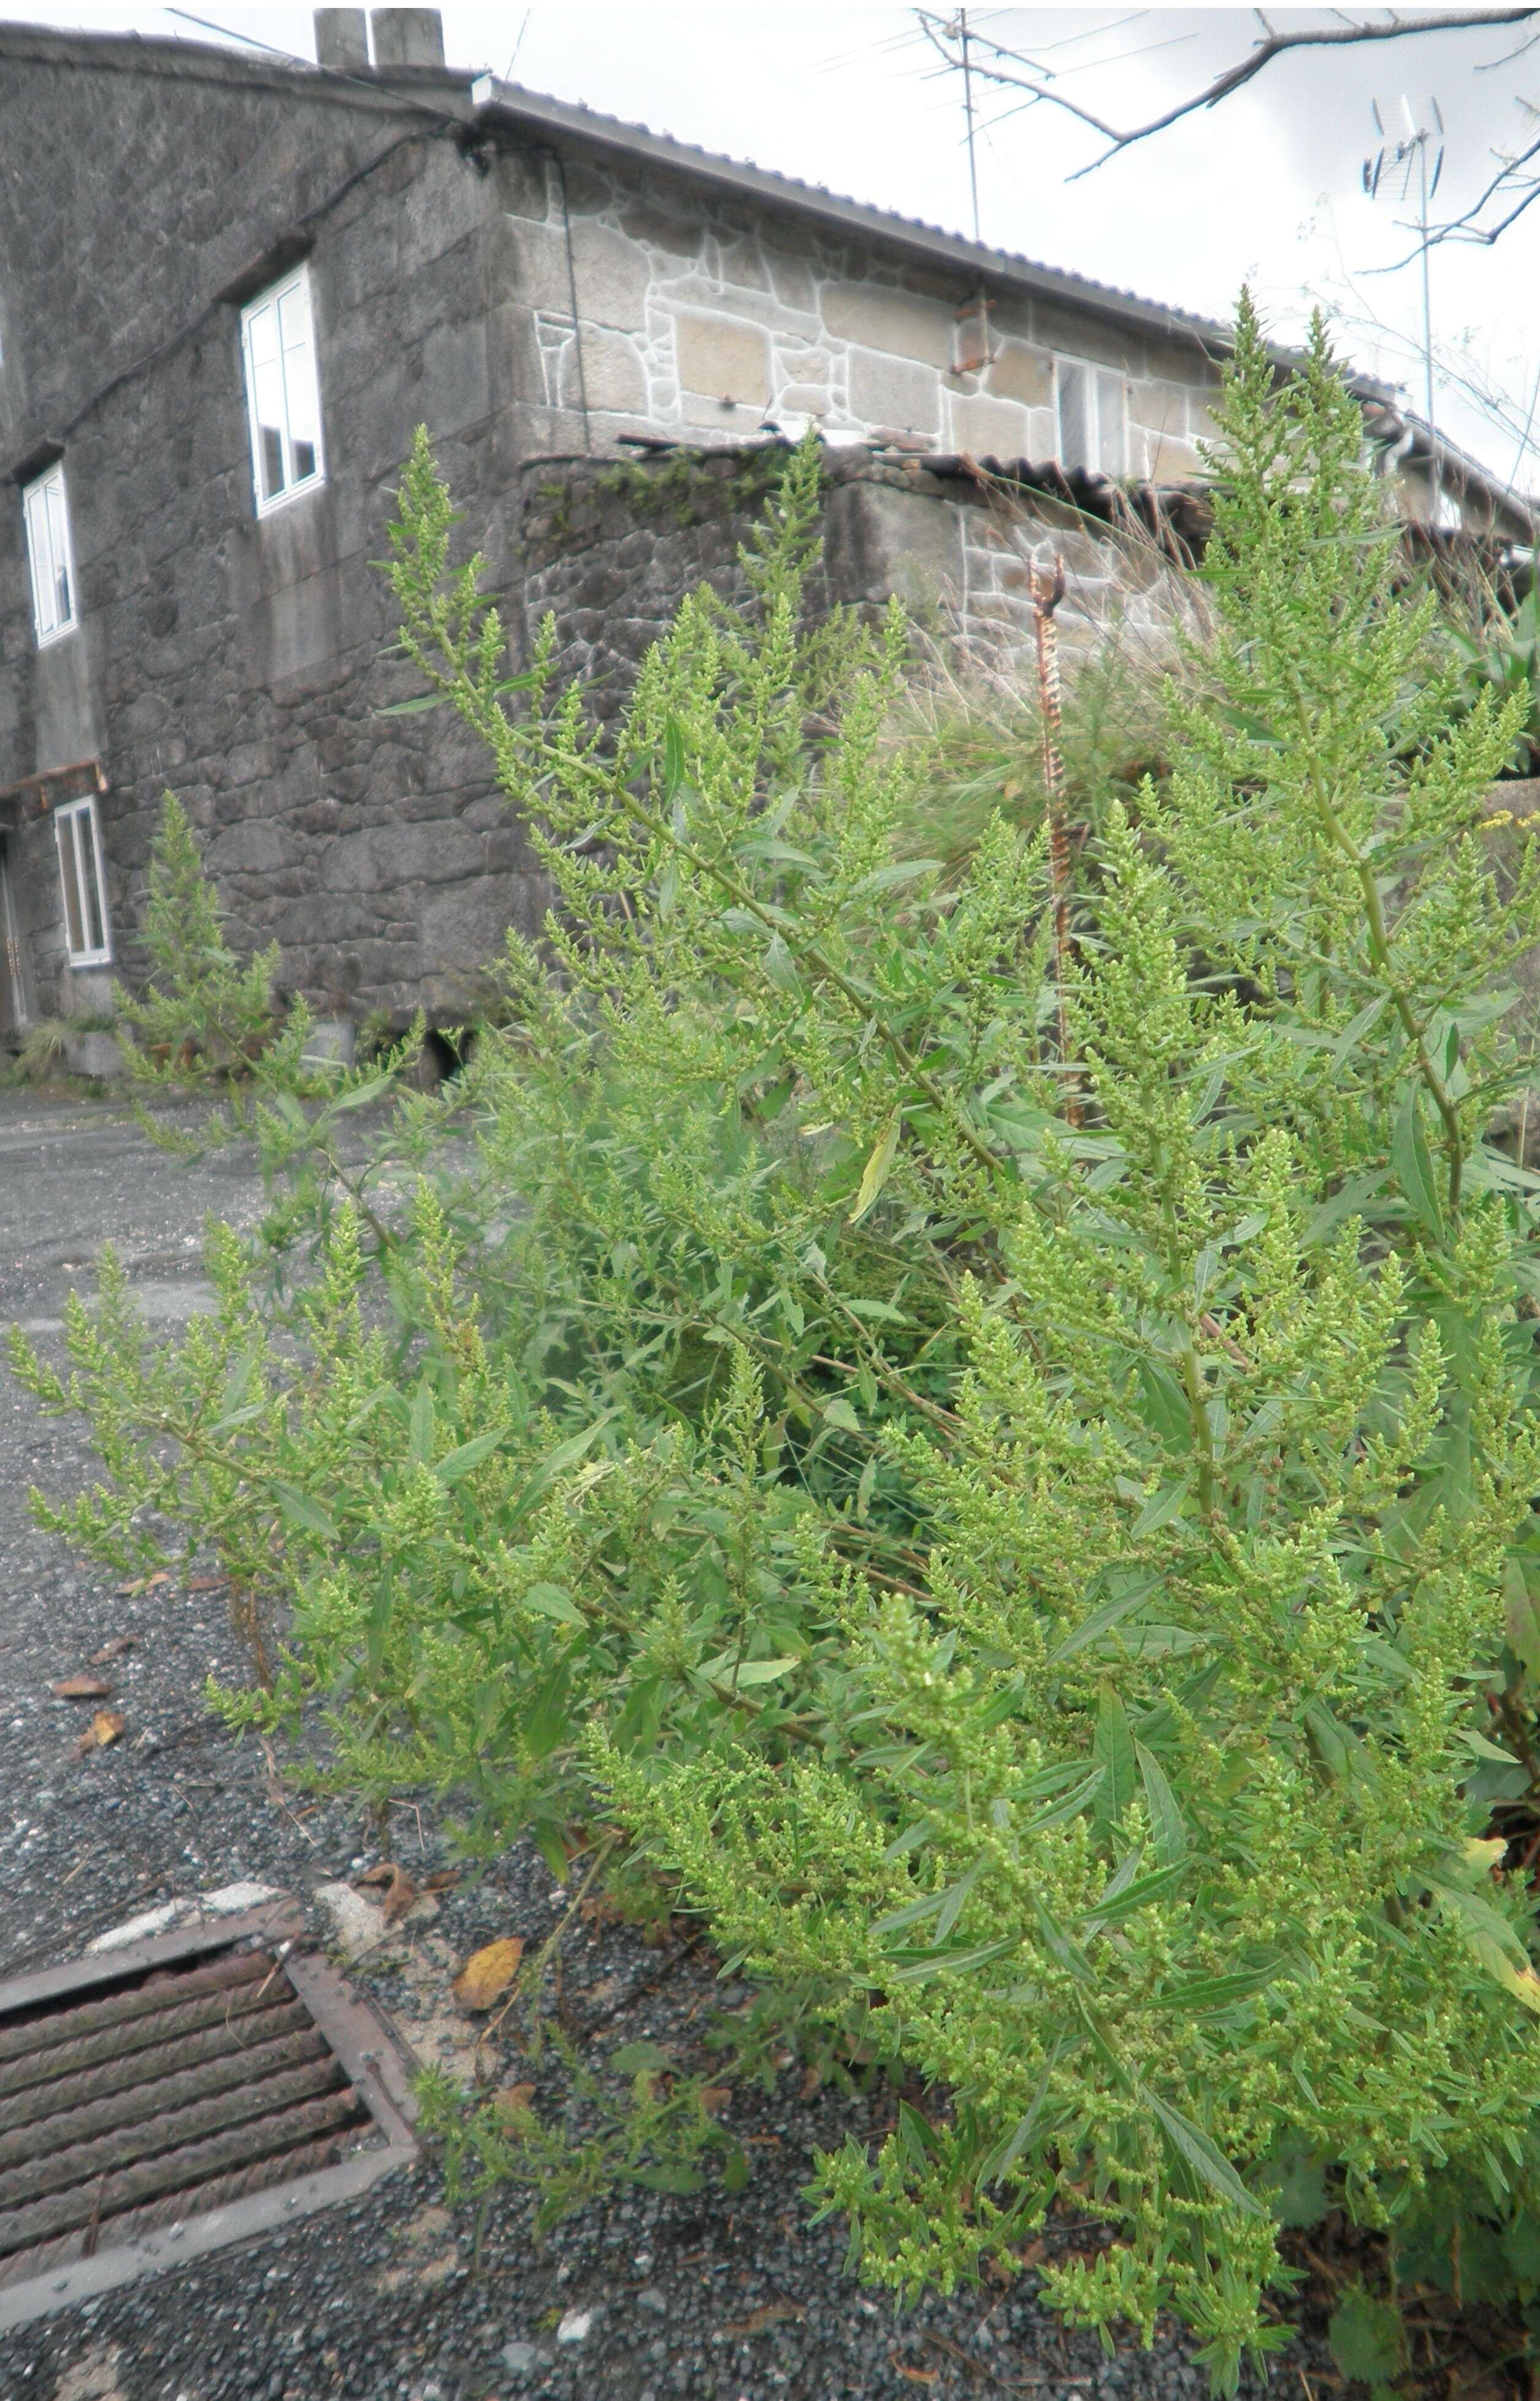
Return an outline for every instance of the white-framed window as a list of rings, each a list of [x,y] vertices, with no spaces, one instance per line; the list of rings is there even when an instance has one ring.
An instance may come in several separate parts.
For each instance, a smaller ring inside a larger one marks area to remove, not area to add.
[[[1062,356],[1054,361],[1059,463],[1066,470],[1080,468],[1120,476],[1127,472],[1127,395],[1125,379],[1119,371]]]
[[[24,487],[22,496],[26,540],[31,575],[36,638],[39,649],[75,629],[78,620],[63,466],[58,462]]]
[[[71,966],[79,967],[104,964],[111,956],[99,824],[95,802],[88,798],[58,807],[54,815],[62,883],[67,954]]]
[[[252,301],[241,312],[242,344],[250,423],[256,512],[261,515],[324,480],[317,360],[308,271],[303,265]]]

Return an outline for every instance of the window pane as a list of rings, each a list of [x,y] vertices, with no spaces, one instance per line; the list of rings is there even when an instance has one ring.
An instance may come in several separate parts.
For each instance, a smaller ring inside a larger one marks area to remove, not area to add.
[[[63,627],[73,622],[74,612],[71,586],[70,552],[65,489],[62,472],[50,475],[44,488],[48,531],[49,559],[56,626]]]
[[[85,947],[81,912],[74,816],[66,814],[56,821],[65,915],[67,949],[71,956],[76,956]]]
[[[32,583],[36,632],[40,638],[53,630],[53,586],[48,553],[47,513],[42,489],[34,486],[25,494],[23,506],[27,547]]]
[[[294,482],[301,481],[316,473],[319,444],[319,404],[313,344],[307,292],[302,282],[281,295],[278,309],[282,355],[284,390]]]
[[[259,427],[259,457],[263,499],[271,499],[283,489],[285,482],[282,433],[276,425],[264,424]]]
[[[279,350],[277,309],[270,304],[253,310],[245,320],[248,367],[254,427],[255,462],[261,499],[272,499],[283,490],[287,482],[284,443],[285,418],[282,367]]]
[[[41,639],[58,631],[70,621],[67,566],[68,553],[63,523],[63,490],[62,477],[54,473],[31,487],[25,498],[25,519],[37,633]]]
[[[77,835],[80,848],[84,914],[89,936],[89,948],[99,953],[106,948],[99,842],[94,810],[88,808],[80,811],[76,818]]]
[[[70,580],[69,542],[62,476],[50,479],[45,489],[48,533],[49,559],[56,625],[69,624],[73,617]]]
[[[1087,371],[1078,364],[1060,360],[1057,368],[1059,436],[1059,462],[1066,469],[1084,468],[1091,463],[1090,428],[1088,422],[1089,399]]]
[[[1126,388],[1121,374],[1105,369],[1097,372],[1098,462],[1103,472],[1111,475],[1122,475],[1126,467]]]

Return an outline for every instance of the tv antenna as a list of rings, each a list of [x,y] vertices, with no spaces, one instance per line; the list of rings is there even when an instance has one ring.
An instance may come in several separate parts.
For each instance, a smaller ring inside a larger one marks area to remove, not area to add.
[[[970,192],[973,236],[976,244],[982,240],[976,149],[976,105],[974,102],[969,15],[967,7],[959,7],[955,15],[942,30],[942,39],[956,41],[958,46],[963,84],[966,140]]]
[[[1367,197],[1377,199],[1384,185],[1403,211],[1416,195],[1418,252],[1421,266],[1425,415],[1430,440],[1430,477],[1433,520],[1437,524],[1439,502],[1439,471],[1434,414],[1434,358],[1431,301],[1429,209],[1440,180],[1445,158],[1445,127],[1437,98],[1430,98],[1431,122],[1417,119],[1405,94],[1398,103],[1402,128],[1393,142],[1378,103],[1371,102],[1371,114],[1381,147],[1362,163],[1362,185]]]

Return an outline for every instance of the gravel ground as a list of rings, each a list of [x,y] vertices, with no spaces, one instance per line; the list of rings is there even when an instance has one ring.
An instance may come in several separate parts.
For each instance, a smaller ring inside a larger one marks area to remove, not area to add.
[[[571,2401],[858,2401],[904,2394],[1201,2400],[1207,2380],[1173,2335],[1109,2360],[1036,2305],[1034,2276],[902,2313],[845,2275],[843,2229],[808,2227],[802,2194],[812,2147],[877,2132],[892,2104],[802,2089],[789,2078],[776,2097],[732,2106],[755,2167],[747,2190],[681,2198],[635,2189],[584,2210],[537,2244],[526,2196],[505,2187],[491,2202],[477,2248],[471,2211],[448,2212],[432,2166],[390,2180],[359,2204],[0,2337],[0,2401],[514,2401],[537,2394]],[[62,1496],[89,1480],[91,1461],[73,1425],[45,1419],[0,1370],[0,1974],[70,1957],[96,1933],[159,1902],[253,1878],[313,1904],[315,1890],[380,1858],[376,1826],[286,1785],[252,1736],[231,1736],[201,1707],[206,1677],[238,1678],[241,1664],[219,1593],[173,1586],[130,1593],[35,1530],[23,1505],[30,1483]],[[114,1105],[12,1091],[0,1091],[0,1315],[56,1344],[65,1291],[82,1285],[103,1238],[116,1242],[151,1318],[173,1329],[200,1303],[199,1227],[207,1211],[249,1223],[260,1204],[248,1157],[231,1150],[193,1165],[160,1155]],[[499,1935],[542,1939],[570,1905],[540,1860],[521,1847],[419,1914],[356,1969],[421,2056],[450,2059],[465,2038],[447,1985],[467,1954]],[[564,1995],[572,2024],[603,2051],[639,2036],[687,2040],[724,1997],[702,1958],[676,1940],[651,1948],[635,1930],[578,1917],[564,1946]],[[125,1634],[134,1645],[110,1670],[129,1730],[109,1750],[75,1757],[81,1706],[49,1697],[48,1685]],[[391,1847],[417,1877],[447,1858],[429,1814],[398,1810]],[[1339,2383],[1314,2345],[1300,2345],[1273,2367],[1285,2394],[1304,2380]]]

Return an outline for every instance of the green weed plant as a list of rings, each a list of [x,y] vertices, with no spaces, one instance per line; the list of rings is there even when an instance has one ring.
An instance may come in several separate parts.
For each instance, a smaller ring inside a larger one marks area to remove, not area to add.
[[[1536,2198],[1533,1899],[1492,1820],[1533,1797],[1529,1674],[1540,1667],[1535,1183],[1487,1133],[1531,1067],[1506,1034],[1515,961],[1535,938],[1540,861],[1492,873],[1482,824],[1524,700],[1456,706],[1430,611],[1398,596],[1394,529],[1322,336],[1282,391],[1248,307],[1221,404],[1208,643],[1170,704],[1169,779],[1101,806],[1087,845],[1061,1053],[1042,841],[999,816],[946,867],[909,856],[927,747],[891,739],[908,657],[903,623],[802,622],[818,511],[816,452],[799,450],[745,560],[752,606],[688,598],[611,733],[554,683],[551,627],[516,679],[422,439],[404,478],[391,568],[408,655],[484,740],[551,886],[543,938],[507,943],[503,1015],[443,1102],[368,1085],[393,1112],[350,1190],[312,1159],[258,1241],[211,1229],[215,1309],[173,1342],[152,1341],[109,1255],[98,1311],[72,1307],[65,1378],[14,1335],[14,1366],[48,1408],[84,1413],[104,1464],[97,1489],[37,1515],[79,1549],[139,1569],[172,1526],[288,1611],[277,1680],[226,1708],[273,1723],[319,1708],[359,1790],[430,1784],[459,1797],[471,1846],[531,1831],[560,1872],[573,1827],[598,1829],[708,1928],[731,1969],[909,2079],[889,2139],[819,2159],[816,2205],[846,2219],[860,2272],[906,2294],[1011,2263],[1056,2201],[1106,2223],[1108,2248],[1042,2272],[1049,2300],[1079,2325],[1186,2321],[1220,2387],[1282,2342],[1280,2222],[1334,2202],[1371,2228],[1409,2221],[1440,2190],[1510,2229]],[[274,1158],[294,1171],[313,1104],[295,1102]]]

